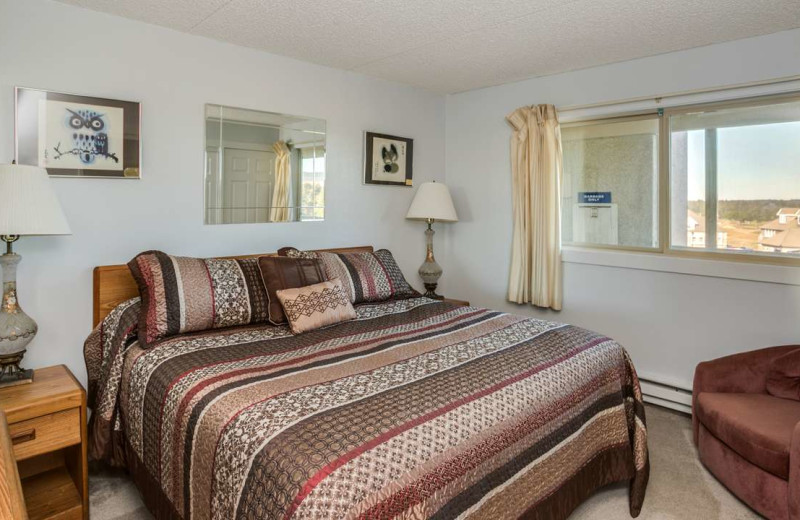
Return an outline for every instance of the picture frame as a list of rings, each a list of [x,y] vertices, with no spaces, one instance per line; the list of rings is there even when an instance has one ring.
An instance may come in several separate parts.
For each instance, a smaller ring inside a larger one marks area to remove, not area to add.
[[[137,102],[87,96],[22,87],[15,87],[15,158],[17,163],[46,168],[52,177],[141,179],[141,104]]]
[[[389,185],[411,187],[413,183],[413,139],[366,131],[365,136],[364,184]]]

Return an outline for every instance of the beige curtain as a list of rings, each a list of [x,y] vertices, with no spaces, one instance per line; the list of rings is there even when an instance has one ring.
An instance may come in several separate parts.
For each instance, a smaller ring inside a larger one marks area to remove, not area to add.
[[[536,306],[560,310],[562,305],[562,282],[560,228],[560,207],[562,168],[562,154],[560,129],[555,108],[552,104],[520,107],[506,117],[513,129],[511,140],[513,236],[511,269],[509,279],[508,300],[518,303],[529,302]]]
[[[275,222],[284,222],[289,221],[289,196],[291,177],[291,172],[290,151],[287,145],[284,141],[280,140],[273,143],[273,149],[277,155],[275,167],[275,183],[270,214],[270,221]]]

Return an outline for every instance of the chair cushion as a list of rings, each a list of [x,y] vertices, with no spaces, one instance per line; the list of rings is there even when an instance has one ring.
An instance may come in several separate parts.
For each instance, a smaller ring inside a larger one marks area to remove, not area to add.
[[[786,399],[800,400],[800,349],[796,349],[780,356],[776,357],[769,365],[766,381],[766,388],[769,393],[774,396]]]
[[[779,477],[789,480],[789,453],[794,426],[800,421],[800,402],[778,398],[765,394],[721,393],[702,392],[698,396],[696,411],[700,422],[716,437],[745,459],[757,466]]]

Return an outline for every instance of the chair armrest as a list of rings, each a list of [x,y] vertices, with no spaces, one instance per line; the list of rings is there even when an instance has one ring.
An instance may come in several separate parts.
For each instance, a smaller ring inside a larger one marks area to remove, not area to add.
[[[800,520],[800,422],[794,427],[790,450],[790,457],[789,461],[790,467],[788,491],[789,520]]]
[[[761,394],[766,393],[766,378],[769,366],[773,359],[800,347],[800,345],[785,345],[731,355],[698,364],[695,371],[693,386],[692,408],[694,439],[696,444],[699,427],[696,410],[698,396],[701,392],[746,393]]]

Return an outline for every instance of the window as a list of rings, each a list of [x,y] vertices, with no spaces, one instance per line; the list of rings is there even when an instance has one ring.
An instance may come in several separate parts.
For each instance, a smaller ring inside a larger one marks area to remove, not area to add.
[[[565,124],[562,131],[564,177],[562,187],[562,240],[566,244],[595,246],[721,258],[779,262],[800,260],[800,100],[798,95],[768,97],[666,109],[657,114]]]
[[[654,114],[649,116],[625,118],[565,126],[562,131],[563,169],[562,198],[562,239],[563,243],[614,246],[651,249],[659,246],[658,217],[658,152],[659,118]]]
[[[671,246],[675,249],[701,249],[717,252],[737,252],[779,255],[800,255],[800,101],[692,110],[670,116]]]

